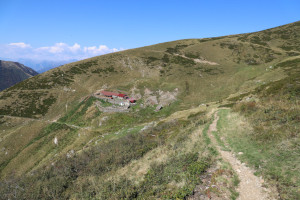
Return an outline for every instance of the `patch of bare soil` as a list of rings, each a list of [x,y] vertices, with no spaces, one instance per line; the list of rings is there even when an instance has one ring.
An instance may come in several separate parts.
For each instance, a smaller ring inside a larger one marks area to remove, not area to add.
[[[211,65],[220,65],[218,63],[202,59],[195,59],[187,57],[183,55],[177,54],[173,54],[187,59],[190,59],[197,63],[199,63]]]

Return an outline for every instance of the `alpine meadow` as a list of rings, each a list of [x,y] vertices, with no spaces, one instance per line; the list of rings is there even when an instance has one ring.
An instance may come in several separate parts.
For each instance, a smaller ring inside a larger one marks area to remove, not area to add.
[[[214,199],[300,199],[300,101],[300,21],[257,32],[219,37],[179,40],[107,54],[63,65],[32,77],[0,92],[0,199]]]

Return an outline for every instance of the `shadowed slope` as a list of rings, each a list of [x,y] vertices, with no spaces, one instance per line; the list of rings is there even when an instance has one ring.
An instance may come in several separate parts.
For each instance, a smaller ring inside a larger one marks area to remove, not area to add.
[[[21,64],[16,62],[6,61],[0,60],[0,91],[12,86],[24,80],[33,76],[37,75],[38,73],[33,70],[32,69]]]

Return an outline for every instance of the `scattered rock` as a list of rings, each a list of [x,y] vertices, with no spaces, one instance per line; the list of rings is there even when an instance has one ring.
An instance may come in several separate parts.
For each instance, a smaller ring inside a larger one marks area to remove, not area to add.
[[[146,96],[148,96],[153,94],[153,93],[150,89],[146,88],[145,87],[144,94]]]
[[[65,85],[63,89],[66,93],[67,92],[71,91],[71,88],[67,88]]]
[[[66,158],[68,158],[72,157],[75,153],[75,151],[73,149],[69,151],[66,156],[68,157]]]
[[[156,108],[155,110],[156,112],[162,109],[163,107],[160,103]]]
[[[161,105],[166,106],[170,105],[172,102],[176,101],[176,98],[177,92],[168,92],[170,91],[165,92],[161,91],[160,93],[159,102]]]
[[[243,152],[239,152],[238,155],[243,155]]]
[[[150,96],[146,98],[145,101],[145,105],[157,105],[158,103],[157,97],[155,96]]]
[[[160,104],[160,105],[164,107],[169,105],[173,102],[177,100],[176,96],[178,95],[178,88],[175,88],[173,92],[167,91],[166,92],[161,90],[156,91],[154,92],[147,88],[145,88],[144,93],[144,105],[147,106],[151,106]]]
[[[54,144],[57,145],[58,145],[58,140],[56,136],[54,139]]]
[[[143,96],[139,93],[134,93],[136,94],[132,94],[131,97],[137,100],[141,99],[142,97]]]

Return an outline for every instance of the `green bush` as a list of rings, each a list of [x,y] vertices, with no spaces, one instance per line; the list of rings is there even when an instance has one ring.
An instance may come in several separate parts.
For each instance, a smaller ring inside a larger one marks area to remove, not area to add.
[[[21,117],[36,118],[40,115],[44,116],[48,111],[50,107],[51,106],[56,102],[56,98],[53,95],[47,96],[49,94],[46,92],[24,92],[18,94],[18,98],[23,100],[22,101],[18,101],[16,100],[12,101],[11,105],[0,108],[0,114],[4,115],[19,116]],[[42,103],[41,101],[42,98]]]
[[[171,53],[169,54],[179,53],[181,49],[182,49],[189,46],[187,45],[177,45],[173,48],[167,48],[166,52]]]
[[[185,66],[192,66],[196,64],[192,59],[185,58],[180,56],[174,56],[171,61],[173,63]]]

